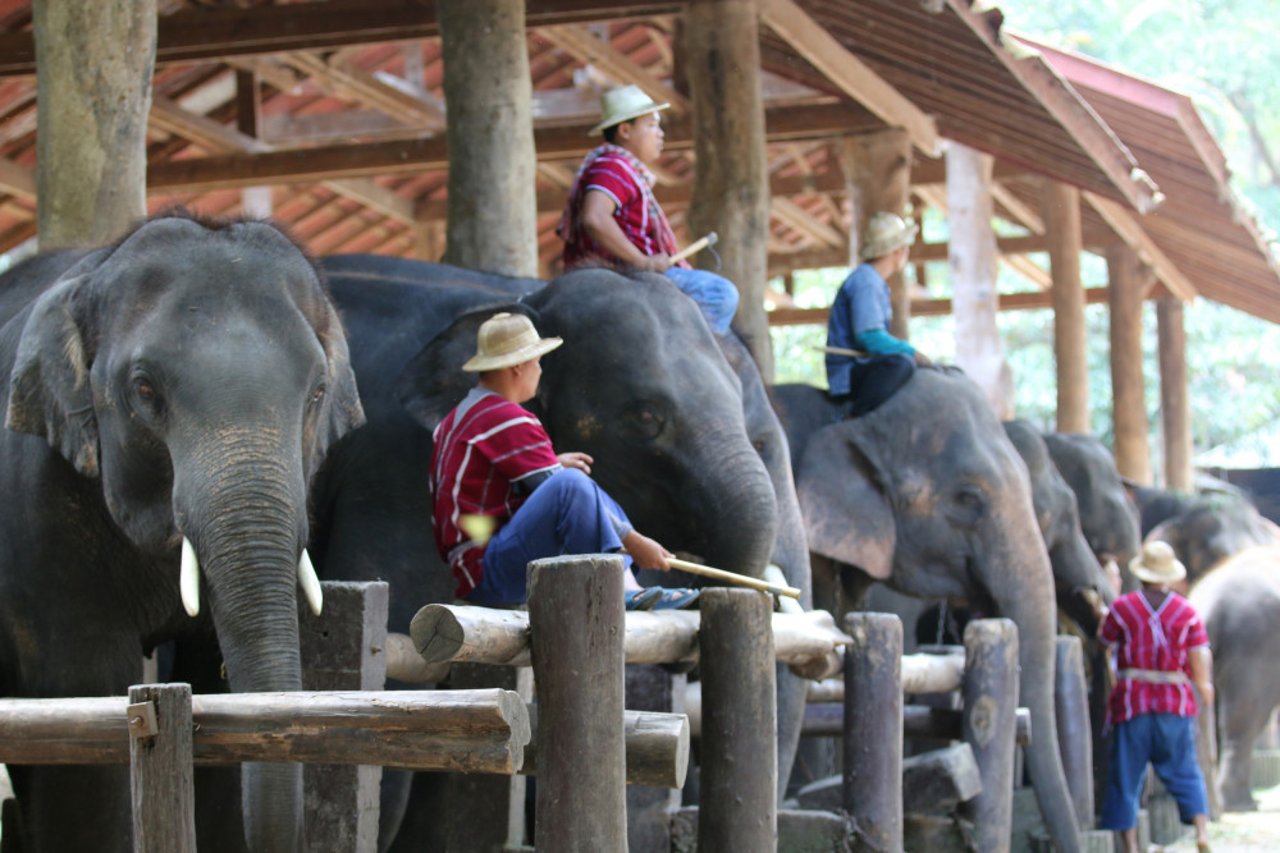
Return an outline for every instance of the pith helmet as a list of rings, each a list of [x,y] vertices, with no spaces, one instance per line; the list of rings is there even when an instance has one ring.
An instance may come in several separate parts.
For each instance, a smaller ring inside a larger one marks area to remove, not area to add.
[[[529,318],[521,314],[503,312],[494,315],[481,325],[477,334],[477,353],[464,364],[462,370],[470,372],[480,372],[514,366],[531,360],[560,347],[563,341],[560,337],[541,338]]]
[[[590,130],[588,135],[595,135],[607,128],[639,117],[652,112],[670,108],[670,103],[657,103],[637,85],[627,85],[607,90],[601,94],[601,121]]]
[[[915,223],[906,221],[900,216],[891,212],[878,212],[871,217],[864,231],[860,255],[865,260],[872,260],[889,254],[898,249],[909,245],[914,241],[918,228]]]

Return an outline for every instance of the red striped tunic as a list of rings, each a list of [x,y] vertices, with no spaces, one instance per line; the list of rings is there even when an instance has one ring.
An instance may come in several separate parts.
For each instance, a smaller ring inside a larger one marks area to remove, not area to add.
[[[1118,597],[1103,624],[1100,636],[1104,642],[1115,645],[1116,670],[1135,669],[1185,673],[1189,679],[1182,684],[1157,684],[1130,678],[1118,678],[1109,698],[1108,716],[1114,725],[1143,714],[1165,713],[1188,717],[1198,713],[1190,681],[1189,650],[1210,645],[1202,620],[1192,606],[1181,596],[1170,592],[1154,611],[1140,590]]]
[[[526,499],[530,490],[519,490],[516,484],[533,475],[560,469],[551,441],[538,419],[525,409],[492,392],[477,387],[435,429],[430,485],[434,499],[433,529],[439,554],[449,565],[457,582],[455,595],[465,598],[481,582],[485,543],[474,542],[458,524],[462,515],[483,515],[496,519],[495,531],[503,526]]]

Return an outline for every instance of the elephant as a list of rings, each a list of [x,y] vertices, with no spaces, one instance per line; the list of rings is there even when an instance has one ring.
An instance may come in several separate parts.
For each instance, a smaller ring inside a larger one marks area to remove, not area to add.
[[[1280,679],[1274,675],[1275,662],[1280,656],[1280,636],[1274,628],[1280,621],[1280,545],[1250,547],[1233,554],[1206,574],[1192,589],[1188,599],[1206,624],[1214,660],[1213,675],[1216,697],[1218,751],[1217,789],[1222,806],[1229,811],[1247,811],[1257,808],[1250,791],[1251,757],[1255,740],[1280,702]]]
[[[175,214],[148,220],[110,247],[42,254],[0,277],[0,364],[8,377],[2,393],[7,428],[0,436],[0,487],[15,497],[0,522],[0,696],[53,697],[117,695],[141,680],[143,655],[167,640],[211,641],[215,634],[232,692],[299,690],[298,586],[317,609],[319,584],[306,553],[308,488],[329,448],[364,421],[343,330],[315,267],[295,243],[269,223],[201,220]],[[9,767],[20,813],[17,838],[23,851],[130,850],[129,772],[119,767]],[[301,765],[248,763],[243,768],[244,843],[252,850],[304,850]]]
[[[1029,708],[1036,736],[1027,751],[1028,767],[1046,825],[1059,851],[1080,850],[1079,827],[1059,756],[1054,705],[1055,629],[1054,579],[1032,505],[1027,470],[978,387],[955,369],[920,369],[893,397],[868,414],[848,420],[820,389],[801,385],[775,385],[772,395],[792,449],[798,495],[813,558],[815,598],[820,606],[842,595],[856,606],[872,580],[883,581],[899,592],[919,597],[943,598],[1010,618],[1019,627],[1020,703]],[[838,582],[831,577],[833,564],[841,565]]]
[[[1280,528],[1262,515],[1243,494],[1214,492],[1192,497],[1180,504],[1181,512],[1156,524],[1145,537],[1147,541],[1158,539],[1169,542],[1187,569],[1186,585],[1190,586],[1206,575],[1220,562],[1250,547],[1280,544]]]
[[[390,631],[405,631],[420,605],[452,599],[452,581],[432,541],[427,480],[432,428],[475,382],[459,366],[474,350],[478,323],[500,310],[525,312],[543,335],[564,337],[565,346],[544,357],[539,396],[528,405],[544,423],[558,450],[581,450],[594,456],[592,476],[619,501],[638,528],[670,548],[737,571],[759,574],[768,562],[776,563],[810,603],[809,563],[784,438],[751,358],[740,341],[713,336],[694,303],[662,277],[596,268],[573,272],[548,283],[483,274],[439,264],[357,255],[325,258],[331,292],[345,319],[368,422],[334,450],[317,489],[314,553],[321,576],[353,580],[386,579],[391,585]],[[786,780],[803,713],[803,686],[785,671],[780,677],[779,781]],[[384,774],[384,845],[405,811],[421,822],[420,810],[406,809],[393,774]],[[393,849],[411,849],[400,837]]]

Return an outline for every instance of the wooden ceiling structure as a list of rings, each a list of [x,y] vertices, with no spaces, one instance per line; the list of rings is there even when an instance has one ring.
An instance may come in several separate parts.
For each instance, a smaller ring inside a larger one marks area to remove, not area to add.
[[[974,12],[968,0],[759,0],[771,191],[770,269],[778,272],[847,262],[850,212],[834,141],[894,125],[907,129],[917,152],[911,175],[917,202],[938,204],[945,171],[938,140],[951,139],[996,156],[996,212],[1028,233],[1001,243],[1007,262],[1036,280],[1037,268],[1022,256],[1039,248],[1036,186],[1046,178],[1080,187],[1087,197],[1086,246],[1124,240],[1143,251],[1169,290],[1184,296],[1198,292],[1276,321],[1280,281],[1260,240],[1249,244],[1229,229],[1206,231],[1182,245],[1153,222],[1163,193],[1176,212],[1200,207],[1205,186],[1225,187],[1225,168],[1179,160],[1165,178],[1160,148],[1116,133],[1143,119],[1121,110],[1113,125],[1105,98],[1080,97],[1053,55],[1031,53],[1002,39],[999,11]],[[358,251],[435,258],[443,245],[448,159],[438,25],[432,0],[158,0],[161,12],[149,134],[148,204],[155,209],[178,203],[208,214],[236,214],[244,208],[247,188],[267,187],[271,213],[316,254]],[[663,0],[529,0],[526,7],[538,167],[539,251],[544,274],[555,272],[561,245],[553,230],[578,162],[596,142],[586,134],[597,116],[601,86],[633,81],[672,105],[657,192],[680,234],[694,174],[689,101],[681,92],[678,46],[682,3]],[[29,0],[0,0],[0,252],[9,251],[35,236],[36,83]],[[1220,237],[1252,258],[1214,290],[1213,271]],[[923,246],[917,257],[945,256],[945,247]],[[1200,195],[1184,200],[1181,193],[1190,183]]]

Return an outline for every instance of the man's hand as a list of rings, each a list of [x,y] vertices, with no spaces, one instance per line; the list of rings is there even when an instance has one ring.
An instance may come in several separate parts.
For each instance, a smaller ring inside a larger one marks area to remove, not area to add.
[[[566,452],[558,455],[557,458],[563,467],[568,468],[576,469],[590,476],[591,470],[591,466],[594,461],[590,455],[580,452]]]
[[[933,363],[931,359],[920,351],[915,352],[915,361],[918,366],[923,367],[930,367]]]
[[[626,552],[632,556],[636,568],[653,569],[667,571],[671,568],[666,558],[674,556],[656,541],[633,530],[622,540]]]
[[[643,269],[654,272],[659,274],[664,273],[673,265],[669,254],[665,253],[661,253],[650,256],[647,256]]]

